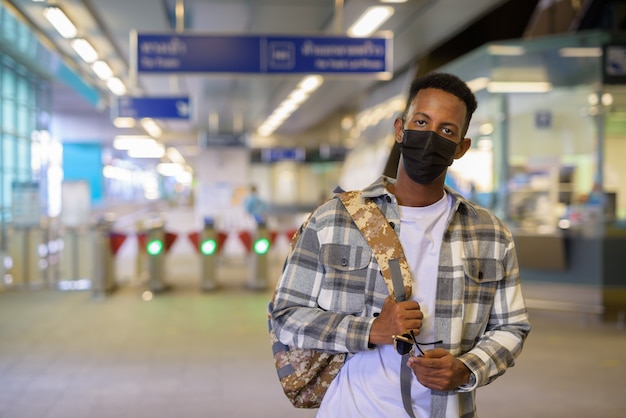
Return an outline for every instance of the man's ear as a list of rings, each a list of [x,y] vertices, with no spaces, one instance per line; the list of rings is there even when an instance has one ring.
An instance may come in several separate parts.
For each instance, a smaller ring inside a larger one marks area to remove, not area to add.
[[[396,142],[401,143],[402,141],[404,125],[404,121],[399,117],[397,117],[394,122],[395,140]]]
[[[460,158],[470,149],[471,145],[471,138],[463,138],[463,140],[458,144],[454,157],[454,159],[458,159]]]

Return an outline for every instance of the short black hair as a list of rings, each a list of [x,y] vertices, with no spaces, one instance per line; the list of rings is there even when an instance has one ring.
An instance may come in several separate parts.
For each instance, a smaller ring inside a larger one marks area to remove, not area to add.
[[[403,117],[404,121],[408,117],[407,113],[413,101],[420,90],[430,88],[440,89],[457,97],[464,102],[467,110],[464,131],[464,135],[468,128],[471,118],[477,107],[477,102],[474,94],[465,82],[455,75],[447,73],[433,72],[417,78],[412,82]]]

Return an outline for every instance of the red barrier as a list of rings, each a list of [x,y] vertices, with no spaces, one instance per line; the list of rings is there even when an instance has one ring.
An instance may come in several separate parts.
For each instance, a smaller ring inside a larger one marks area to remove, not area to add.
[[[240,240],[246,249],[246,252],[251,252],[252,248],[252,238],[250,232],[246,231],[240,231],[238,234]]]
[[[128,235],[116,232],[110,232],[109,237],[110,250],[113,255],[116,255],[119,250],[124,243]]]
[[[289,242],[291,240],[298,229],[290,229],[286,231],[269,231],[269,238],[271,246],[275,245],[277,238],[284,234]],[[249,231],[240,231],[237,235],[245,249],[248,253],[252,251],[253,238],[252,238],[253,234]],[[218,254],[224,246],[224,244],[228,237],[228,233],[220,231],[216,231],[217,250]],[[188,232],[188,238],[199,253],[200,250],[200,232]]]
[[[164,237],[164,245],[166,254],[169,251],[173,244],[176,240],[178,235],[174,233],[169,232],[165,232]]]
[[[194,248],[199,252],[200,252],[199,232],[192,232],[188,234],[188,237],[192,243]]]
[[[136,234],[138,246],[138,250],[144,252],[148,250],[146,250],[147,242],[147,233],[145,232],[139,232]]]
[[[218,232],[217,234],[217,238],[218,252],[220,252],[223,247],[226,240],[228,236],[228,234],[224,232]]]

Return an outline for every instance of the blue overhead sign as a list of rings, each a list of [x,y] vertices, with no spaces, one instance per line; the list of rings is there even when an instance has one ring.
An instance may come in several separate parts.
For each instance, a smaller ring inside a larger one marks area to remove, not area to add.
[[[304,161],[306,156],[306,151],[302,148],[272,148],[268,149],[264,149],[262,152],[262,158],[264,162],[292,161]]]
[[[120,97],[117,101],[116,117],[126,117],[138,119],[144,118],[167,119],[189,119],[191,111],[188,97]]]
[[[375,75],[381,78],[390,78],[392,70],[392,40],[390,36],[381,37],[359,38],[332,36],[259,36],[243,35],[221,36],[212,35],[169,33],[171,34],[136,34],[136,68],[138,73],[237,73],[260,74],[354,74]]]

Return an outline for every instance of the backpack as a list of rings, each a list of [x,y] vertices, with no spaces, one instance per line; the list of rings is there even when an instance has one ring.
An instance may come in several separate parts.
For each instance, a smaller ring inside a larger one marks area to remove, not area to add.
[[[347,353],[329,353],[311,349],[303,349],[282,344],[276,336],[272,328],[270,316],[273,309],[274,296],[268,305],[268,328],[276,369],[283,391],[295,408],[318,408],[329,386],[345,362]],[[360,191],[342,192],[337,195],[342,201],[374,253],[391,295],[404,294],[409,297],[412,284],[412,277],[397,235],[389,225],[382,213],[373,201],[362,202]],[[312,214],[311,214],[292,238],[289,253],[293,250],[301,232],[306,226]]]

